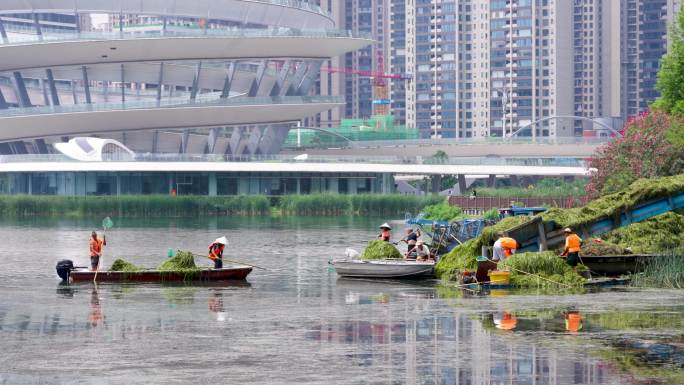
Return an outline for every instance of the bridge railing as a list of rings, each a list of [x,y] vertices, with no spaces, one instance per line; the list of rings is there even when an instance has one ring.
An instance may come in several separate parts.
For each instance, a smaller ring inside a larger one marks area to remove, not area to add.
[[[571,158],[494,158],[482,157],[452,158],[436,160],[432,158],[426,158],[418,156],[410,157],[380,156],[317,156],[295,157],[287,155],[275,155],[239,156],[215,154],[164,154],[140,153],[135,155],[134,162],[254,162],[277,163],[331,163],[388,164],[397,165],[397,173],[401,173],[401,165],[481,165],[561,167],[586,167],[586,163],[583,159]],[[25,154],[23,155],[0,155],[0,163],[37,162],[78,162],[62,154]],[[110,159],[104,162],[119,162],[128,160]]]
[[[614,139],[610,137],[559,137],[555,138],[545,137],[540,138],[522,137],[505,138],[499,137],[490,137],[486,138],[452,138],[430,139],[403,139],[389,140],[367,141],[358,141],[350,143],[349,146],[356,148],[384,148],[431,146],[456,145],[487,145],[491,144],[500,145],[519,145],[523,144],[542,145],[599,145],[606,144]],[[342,147],[347,144],[341,142]]]

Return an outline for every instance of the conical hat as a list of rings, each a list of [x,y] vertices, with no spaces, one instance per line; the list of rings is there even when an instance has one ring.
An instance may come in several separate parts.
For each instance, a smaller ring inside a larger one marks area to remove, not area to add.
[[[218,238],[213,242],[215,243],[219,243],[224,245],[228,245],[228,241],[226,237],[225,236],[221,236],[223,237]]]
[[[382,228],[386,228],[391,230],[391,228],[388,223],[384,223],[378,227]]]

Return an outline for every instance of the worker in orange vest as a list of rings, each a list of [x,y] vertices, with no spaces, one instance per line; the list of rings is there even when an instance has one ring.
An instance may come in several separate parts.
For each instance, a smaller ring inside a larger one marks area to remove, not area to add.
[[[583,240],[577,235],[569,228],[565,228],[564,231],[566,237],[565,244],[565,248],[561,256],[566,258],[566,263],[574,268],[576,267],[579,262],[579,254]]]
[[[225,247],[228,243],[227,237],[223,236],[216,239],[209,247],[209,253],[208,258],[214,262],[214,269],[221,269],[223,265],[222,261],[223,253]]]
[[[93,271],[97,270],[98,268],[103,246],[106,246],[106,238],[103,234],[103,238],[99,238],[94,230],[91,234],[91,238],[89,244],[90,257],[91,263],[91,267]]]
[[[493,250],[493,256],[492,260],[497,263],[513,255],[518,247],[518,242],[514,239],[506,236],[502,232],[499,239],[494,243]]]

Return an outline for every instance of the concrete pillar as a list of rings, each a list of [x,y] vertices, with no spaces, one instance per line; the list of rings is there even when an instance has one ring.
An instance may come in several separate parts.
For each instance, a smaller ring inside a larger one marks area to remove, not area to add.
[[[496,187],[496,175],[491,174],[488,176],[487,183],[487,187],[493,188]]]
[[[27,194],[29,195],[33,195],[32,186],[32,173],[27,173]]]
[[[243,176],[238,178],[238,195],[245,195],[249,194],[249,178]]]
[[[349,178],[348,183],[348,193],[351,194],[357,194],[358,190],[358,179],[353,178]]]
[[[121,194],[121,178],[119,173],[117,173],[116,176],[116,196],[120,196]]]
[[[339,192],[339,178],[328,178],[328,188],[326,192],[334,194],[338,194]]]
[[[208,195],[211,196],[216,196],[217,194],[217,182],[216,173],[212,172],[208,174]]]
[[[296,193],[297,195],[301,194],[301,178],[297,178],[296,189]]]
[[[434,195],[438,195],[440,191],[441,185],[441,175],[432,175],[431,178],[431,193]]]
[[[517,175],[510,175],[510,182],[512,187],[519,187],[520,183]]]

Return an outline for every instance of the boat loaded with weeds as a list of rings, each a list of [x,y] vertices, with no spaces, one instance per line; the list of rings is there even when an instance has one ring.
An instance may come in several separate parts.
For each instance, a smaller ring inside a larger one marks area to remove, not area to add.
[[[684,190],[684,173],[676,176],[637,181],[624,190],[601,197],[580,208],[564,209],[553,209],[538,215],[549,226],[556,229],[568,227],[580,232],[586,227],[604,218],[618,218],[627,210],[653,199],[671,196]],[[602,242],[591,239],[586,240],[586,255],[619,255],[630,252],[670,255],[683,255],[681,241],[684,231],[684,215],[678,212],[669,212],[639,223],[634,223],[601,235]],[[533,219],[529,217],[511,217],[484,229],[481,235],[457,247],[441,259],[436,267],[436,273],[443,278],[454,279],[463,269],[476,269],[476,258],[482,254],[482,246],[492,246],[497,232],[509,230]],[[501,264],[502,268],[508,265],[519,270],[538,275],[572,286],[580,283],[582,278],[578,275],[570,272],[562,259],[557,256],[561,250],[554,250],[544,253],[534,253],[518,254]],[[681,287],[684,268],[681,258],[675,257],[655,258],[656,263],[650,264],[642,274],[634,277],[634,281],[638,284],[663,287]],[[512,283],[519,286],[542,285],[539,280],[528,274],[526,278],[513,272]]]

